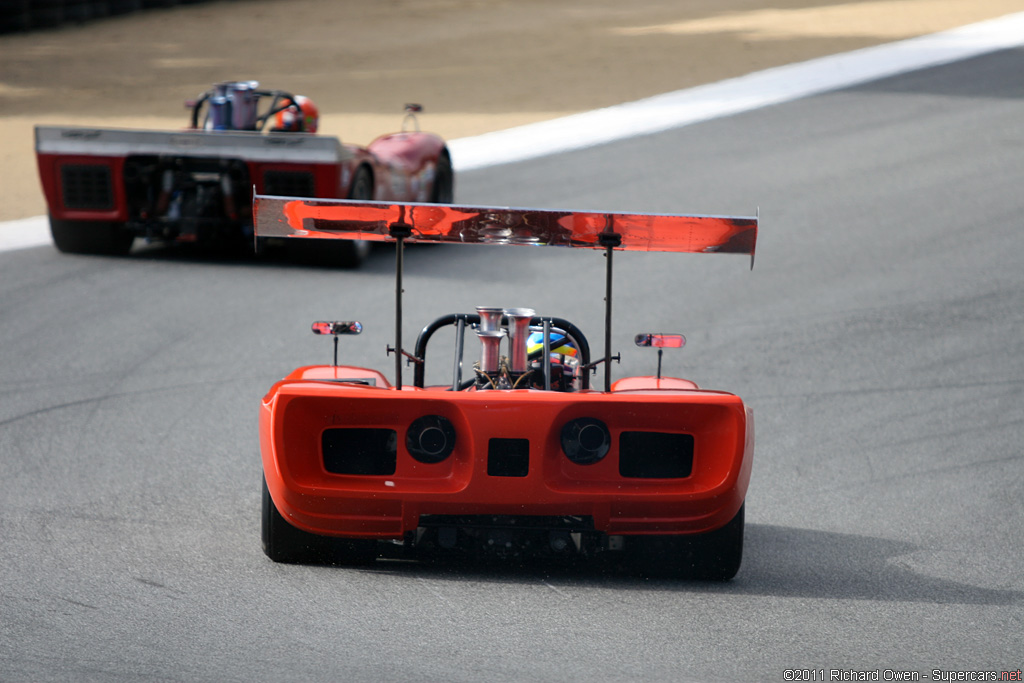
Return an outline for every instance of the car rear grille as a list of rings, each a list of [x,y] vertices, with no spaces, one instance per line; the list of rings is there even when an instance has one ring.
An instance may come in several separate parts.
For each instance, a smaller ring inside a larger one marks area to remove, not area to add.
[[[114,202],[110,166],[98,164],[88,164],[86,165],[65,165],[61,167],[61,178],[62,196],[64,207],[68,209],[107,210],[114,208]]]
[[[621,433],[619,445],[619,472],[623,477],[660,479],[688,477],[692,471],[694,440],[692,435],[684,434],[633,431]]]
[[[528,439],[510,438],[493,438],[489,440],[487,472],[489,476],[514,477],[527,477],[529,466],[529,443]]]
[[[315,180],[313,174],[307,171],[291,171],[269,170],[264,173],[263,180],[263,194],[300,197],[315,197]]]
[[[332,428],[324,431],[322,435],[322,449],[324,466],[327,471],[334,474],[355,475],[392,475],[396,473],[397,457],[397,435],[395,430],[376,428]]]

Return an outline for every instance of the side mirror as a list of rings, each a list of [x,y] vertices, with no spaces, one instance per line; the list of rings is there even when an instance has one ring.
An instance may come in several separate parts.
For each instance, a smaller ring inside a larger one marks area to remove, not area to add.
[[[657,379],[661,380],[662,353],[664,348],[682,348],[685,344],[685,337],[681,334],[644,333],[635,335],[635,345],[641,347],[658,348],[658,354]]]
[[[356,335],[362,333],[362,324],[357,321],[318,321],[313,323],[311,328],[313,332],[318,335],[332,335],[334,346],[334,366],[337,367],[338,335]]]
[[[362,331],[362,326],[360,322],[356,321],[319,321],[312,324],[312,330],[315,334],[322,335],[360,334]]]
[[[649,334],[637,334],[635,337],[635,344],[639,347],[668,348],[682,348],[686,342],[685,337],[681,334]]]
[[[405,103],[405,115],[402,124],[402,133],[406,132],[407,124],[411,122],[414,126],[415,132],[420,132],[420,129],[417,115],[423,111],[422,105],[414,103]]]

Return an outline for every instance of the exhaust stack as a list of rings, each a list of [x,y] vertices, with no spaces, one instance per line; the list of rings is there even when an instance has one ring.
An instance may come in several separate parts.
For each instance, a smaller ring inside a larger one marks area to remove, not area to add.
[[[499,370],[500,356],[500,345],[504,332],[500,330],[478,330],[477,334],[481,341],[482,346],[480,370],[490,376],[497,375]]]
[[[501,321],[504,309],[500,307],[477,306],[476,310],[480,318],[480,324],[479,329],[482,331],[501,331]]]
[[[480,322],[477,334],[481,341],[482,348],[481,355],[481,371],[491,376],[495,376],[499,372],[500,356],[500,348],[501,340],[504,334],[501,324],[503,309],[498,307],[477,306],[476,310],[480,318]]]
[[[513,374],[518,375],[527,372],[528,340],[530,333],[530,322],[535,313],[534,309],[524,308],[511,308],[504,311],[508,320],[510,339],[511,370]]]

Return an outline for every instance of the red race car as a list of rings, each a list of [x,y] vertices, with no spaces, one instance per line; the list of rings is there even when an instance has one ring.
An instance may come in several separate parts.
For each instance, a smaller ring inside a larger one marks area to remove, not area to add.
[[[282,91],[260,89],[256,82],[222,82],[187,104],[191,110],[190,128],[178,132],[37,126],[35,130],[37,161],[55,246],[64,253],[127,254],[136,236],[152,241],[220,244],[233,241],[252,242],[252,191],[276,195],[426,202],[452,202],[453,170],[445,142],[436,135],[420,131],[416,117],[421,106],[408,104],[401,132],[381,136],[364,148],[317,133],[319,113],[311,99]],[[337,261],[346,266],[357,266],[368,250],[368,243],[356,241],[335,244]]]
[[[636,345],[658,349],[657,375],[611,379],[612,256],[615,250],[750,254],[752,267],[757,230],[757,218],[593,213],[443,205],[384,203],[256,196],[256,235],[286,239],[355,239],[396,243],[396,324],[393,378],[376,370],[337,364],[338,335],[359,334],[363,325],[354,321],[314,322],[314,333],[334,336],[335,364],[301,367],[273,386],[261,403],[260,436],[263,469],[262,540],[265,553],[276,562],[367,562],[389,547],[503,555],[535,553],[672,557],[668,566],[686,576],[722,580],[733,578],[741,563],[745,501],[751,471],[754,437],[752,410],[732,393],[701,389],[689,380],[661,376],[661,349],[684,345],[681,334],[637,334]],[[538,315],[532,309],[479,307],[476,312],[445,315],[424,327],[410,354],[402,342],[402,268],[405,243],[442,243],[563,246],[601,250],[607,257],[604,351],[596,358],[584,333],[569,320]],[[427,345],[441,328],[454,328],[454,362],[451,381],[437,387],[425,384]],[[479,339],[480,360],[464,370],[464,348],[467,329]],[[604,388],[591,387],[590,376],[597,366],[603,366]],[[411,385],[402,380],[405,363],[414,365]]]

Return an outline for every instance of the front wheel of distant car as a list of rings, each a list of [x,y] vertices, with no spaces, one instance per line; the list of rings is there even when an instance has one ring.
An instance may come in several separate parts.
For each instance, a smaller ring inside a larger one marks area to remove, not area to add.
[[[358,268],[369,255],[371,248],[371,242],[363,240],[335,240],[333,245],[337,250],[336,254],[332,254],[332,258],[336,259],[337,264],[345,268]],[[372,175],[367,167],[363,166],[357,170],[350,188],[349,198],[356,200],[372,200],[374,196],[374,183]]]
[[[271,497],[264,477],[262,484],[262,545],[265,554],[274,562],[293,564],[297,563],[359,565],[373,562],[377,558],[376,541],[363,539],[339,539],[312,534],[299,529],[289,524],[279,512]]]
[[[364,240],[330,239],[318,239],[314,240],[288,240],[289,259],[299,263],[310,265],[351,269],[358,268],[370,254],[372,243]],[[347,198],[358,200],[373,200],[373,176],[367,167],[362,166],[356,172]]]
[[[342,252],[339,256],[340,265],[347,268],[358,268],[368,256],[371,249],[371,242],[363,240],[346,240],[339,242]],[[349,198],[359,200],[374,200],[374,181],[371,173],[367,167],[363,166],[357,170],[350,189]]]
[[[432,189],[431,200],[434,203],[446,203],[451,204],[454,200],[454,174],[452,164],[448,150],[446,148],[441,151],[439,156],[435,173],[434,185]]]
[[[61,253],[114,255],[121,256],[128,254],[135,237],[119,224],[108,222],[59,220],[50,217],[51,234],[56,247]]]

